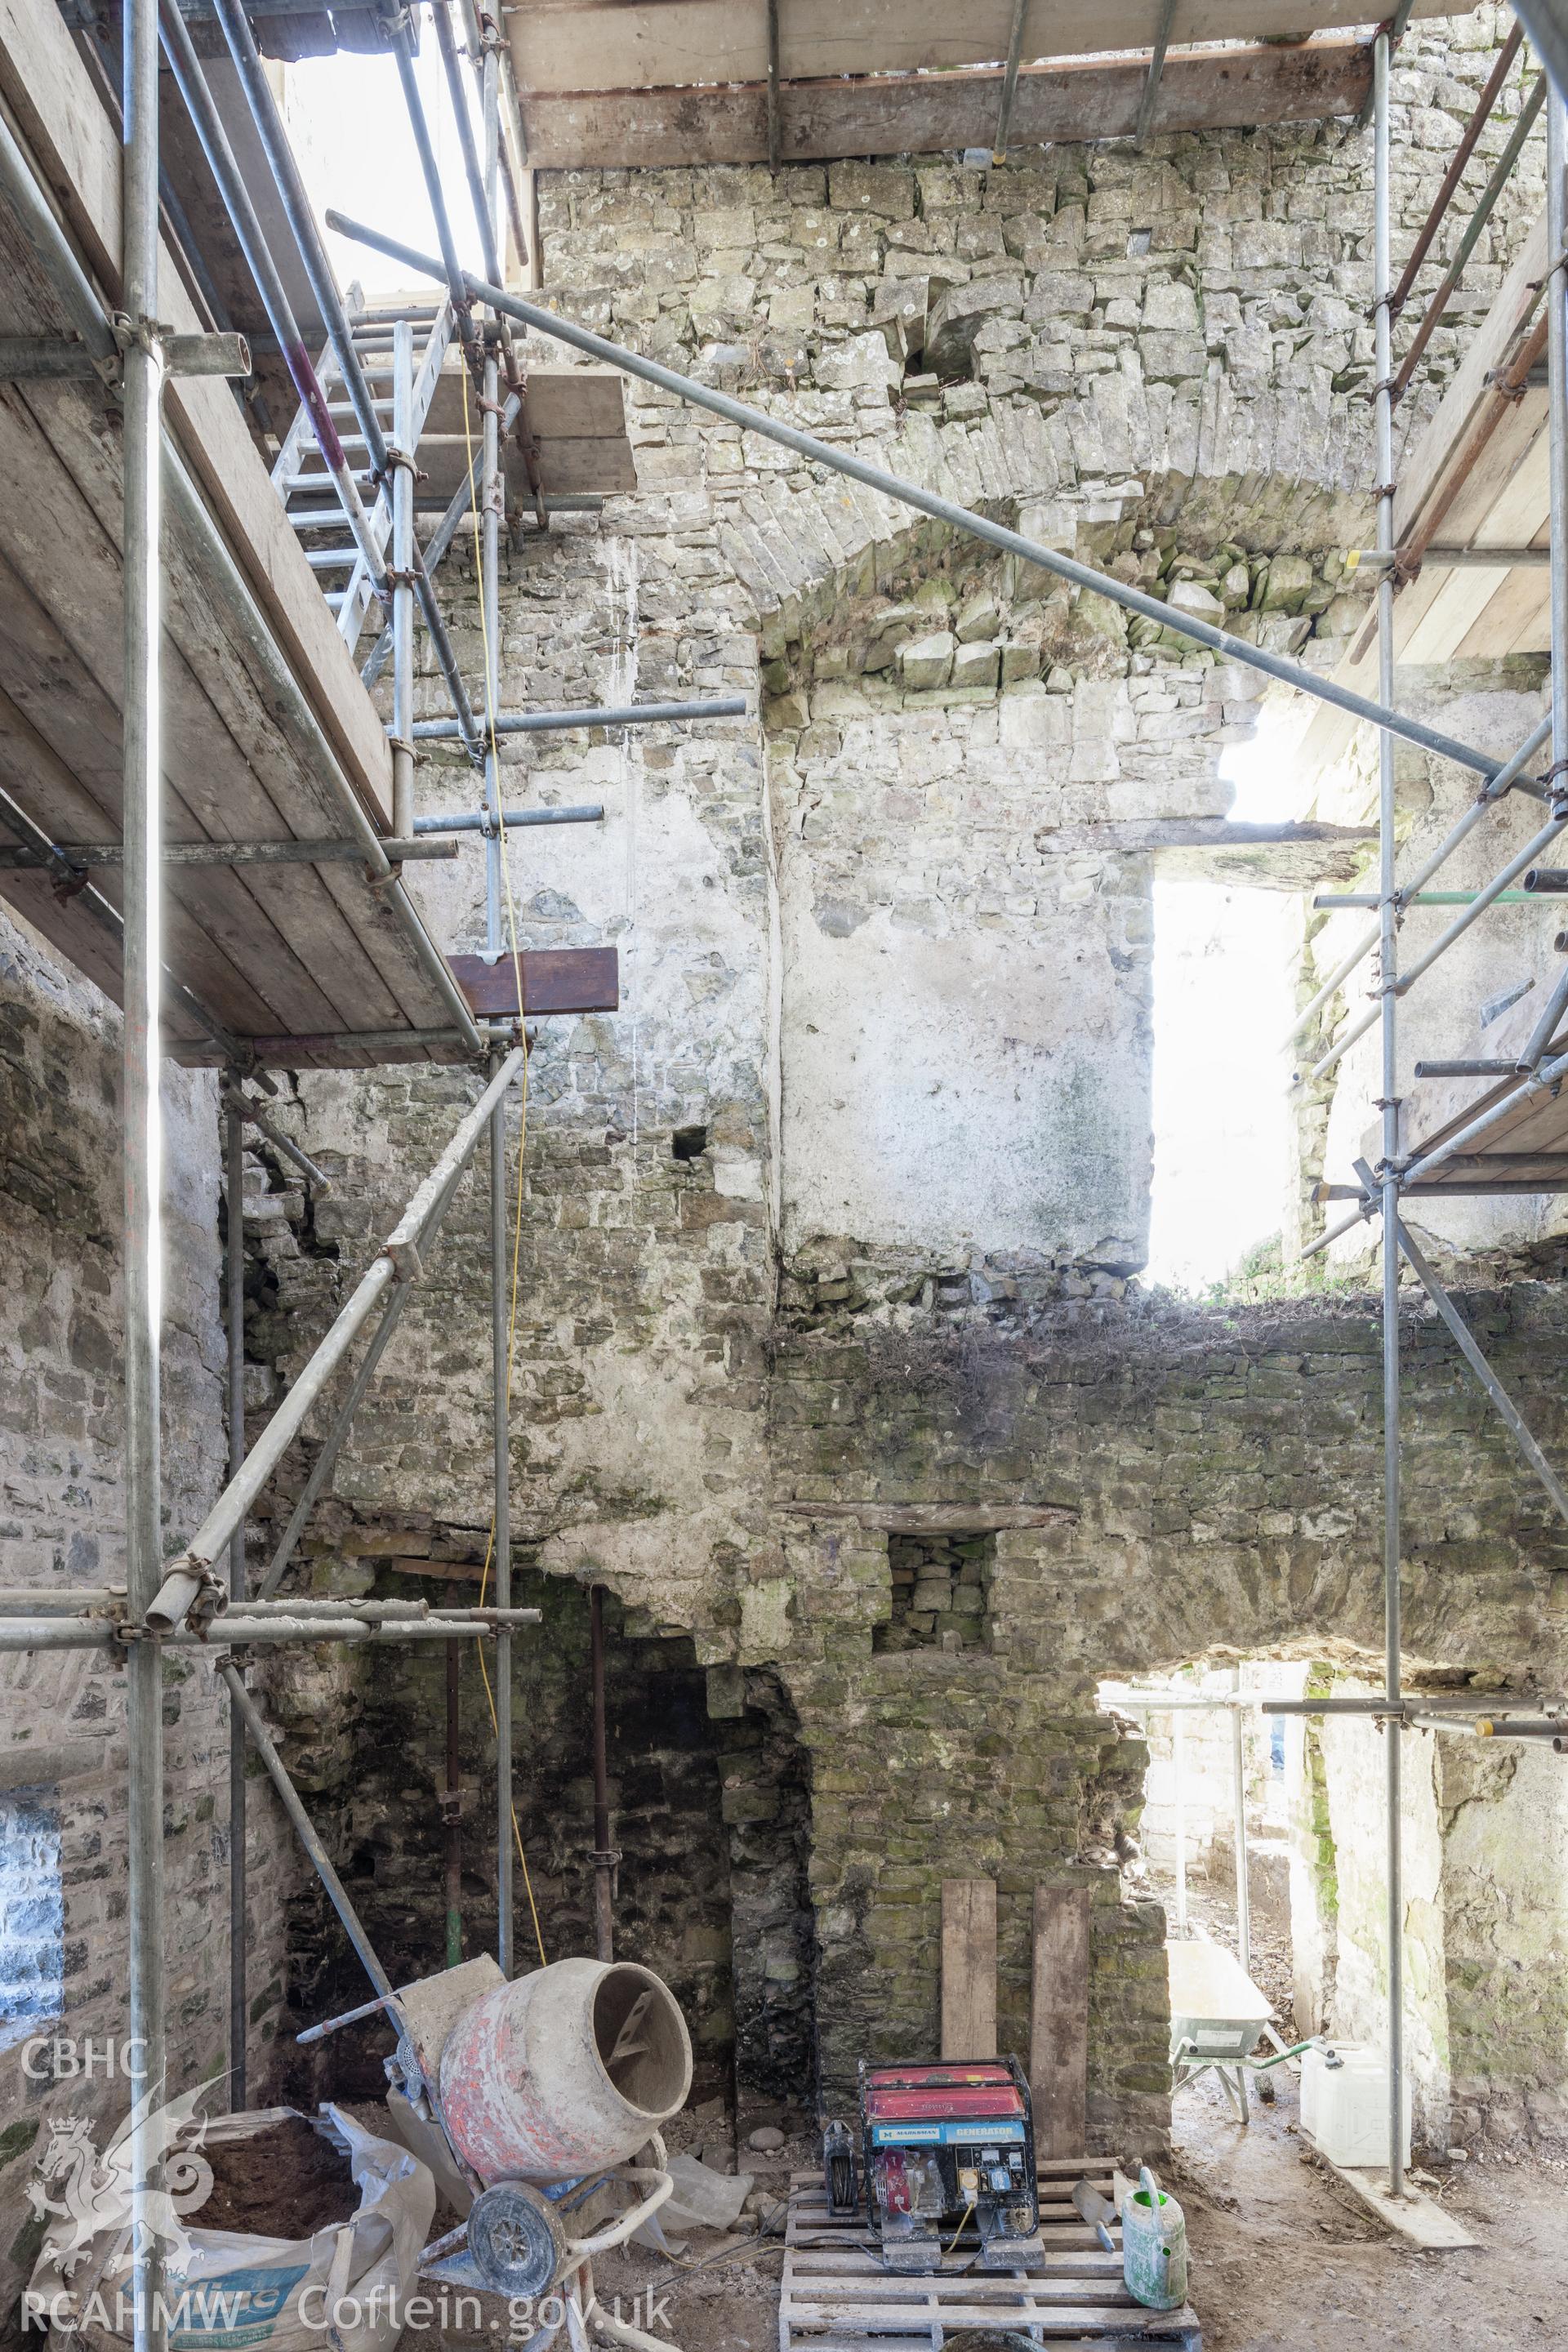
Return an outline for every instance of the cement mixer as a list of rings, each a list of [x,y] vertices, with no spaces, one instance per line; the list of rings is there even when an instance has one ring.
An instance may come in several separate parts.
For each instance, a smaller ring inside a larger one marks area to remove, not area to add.
[[[509,1982],[488,1956],[403,1988],[388,2006],[400,2032],[397,2053],[387,2061],[390,2110],[403,2137],[467,2219],[461,2227],[424,2249],[421,2277],[533,2301],[578,2273],[581,2315],[616,2342],[671,2352],[670,2346],[626,2326],[596,2305],[590,2266],[593,2257],[626,2242],[673,2193],[658,2127],[684,2106],[692,2078],[691,2047],[680,2009],[660,1978],[637,1964],[570,1958]],[[630,2192],[628,2207],[586,2238],[571,2235],[568,2217],[605,2184]],[[539,2352],[557,2330],[549,2326],[530,2340]]]

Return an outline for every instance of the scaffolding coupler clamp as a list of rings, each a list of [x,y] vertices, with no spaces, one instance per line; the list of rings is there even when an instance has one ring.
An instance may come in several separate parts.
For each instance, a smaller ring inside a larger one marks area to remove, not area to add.
[[[159,352],[172,335],[173,330],[169,324],[146,317],[133,318],[127,312],[117,310],[111,313],[110,324],[116,346],[121,354],[134,347],[150,355]]]
[[[400,860],[390,861],[385,873],[378,873],[367,863],[364,868],[366,881],[371,890],[384,893],[391,890],[402,882],[404,876],[404,863]]]
[[[142,1630],[150,1634],[167,1633],[184,1628],[203,1637],[214,1619],[227,1608],[230,1595],[211,1564],[188,1553],[169,1563],[163,1583],[146,1611]]]
[[[1483,385],[1510,401],[1518,402],[1523,399],[1530,386],[1528,377],[1519,381],[1512,380],[1512,370],[1509,368],[1497,368],[1488,372],[1483,379]]]
[[[428,479],[428,474],[418,466],[416,457],[395,443],[387,443],[384,462],[374,477],[378,484],[385,482],[388,477],[401,470],[408,472],[416,485]]]

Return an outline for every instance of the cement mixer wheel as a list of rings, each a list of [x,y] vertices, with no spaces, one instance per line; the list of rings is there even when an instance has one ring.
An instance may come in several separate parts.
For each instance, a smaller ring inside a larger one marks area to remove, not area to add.
[[[540,2296],[550,2287],[565,2253],[565,2236],[553,2207],[539,2189],[525,2182],[505,2181],[489,2187],[475,2200],[468,2221],[468,2247],[488,2287],[510,2297]]]

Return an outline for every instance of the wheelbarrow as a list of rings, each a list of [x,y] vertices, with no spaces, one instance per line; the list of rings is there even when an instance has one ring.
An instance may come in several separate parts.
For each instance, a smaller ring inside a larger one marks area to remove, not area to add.
[[[1318,2036],[1288,2046],[1273,2028],[1274,2008],[1233,1955],[1223,1947],[1204,1941],[1168,1941],[1166,1947],[1170,1987],[1171,2023],[1170,2055],[1175,2089],[1212,2070],[1218,2075],[1231,2108],[1244,2126],[1250,2121],[1247,2074],[1264,2074],[1317,2044]],[[1267,2056],[1258,2054],[1263,2041],[1273,2045]]]
[[[422,2251],[421,2278],[538,2305],[555,2290],[560,2316],[514,2346],[516,2352],[543,2352],[565,2323],[574,2346],[587,2341],[586,2329],[644,2352],[670,2352],[670,2347],[605,2313],[594,2295],[591,2263],[647,2223],[674,2191],[658,2128],[684,2105],[693,2073],[689,2039],[679,2006],[660,1979],[640,1966],[571,1958],[509,1982],[489,1955],[404,1987],[385,2006],[399,2032],[397,2053],[386,2062],[389,2111],[407,2146],[430,2166],[439,2187],[467,2219]],[[630,2199],[625,2209],[588,2235],[573,2234],[570,2218],[605,2186]]]

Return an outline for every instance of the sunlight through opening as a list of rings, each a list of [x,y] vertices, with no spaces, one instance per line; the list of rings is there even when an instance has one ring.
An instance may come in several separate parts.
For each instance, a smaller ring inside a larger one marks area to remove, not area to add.
[[[1300,923],[1293,894],[1277,888],[1156,876],[1153,892],[1153,1166],[1148,1280],[1190,1296],[1223,1283],[1281,1231],[1290,1178],[1289,1063],[1281,1044],[1295,1010],[1290,960]],[[1224,752],[1218,773],[1235,791],[1231,822],[1279,825],[1299,820],[1310,797],[1292,755],[1309,713],[1295,697],[1263,706],[1254,738]]]

